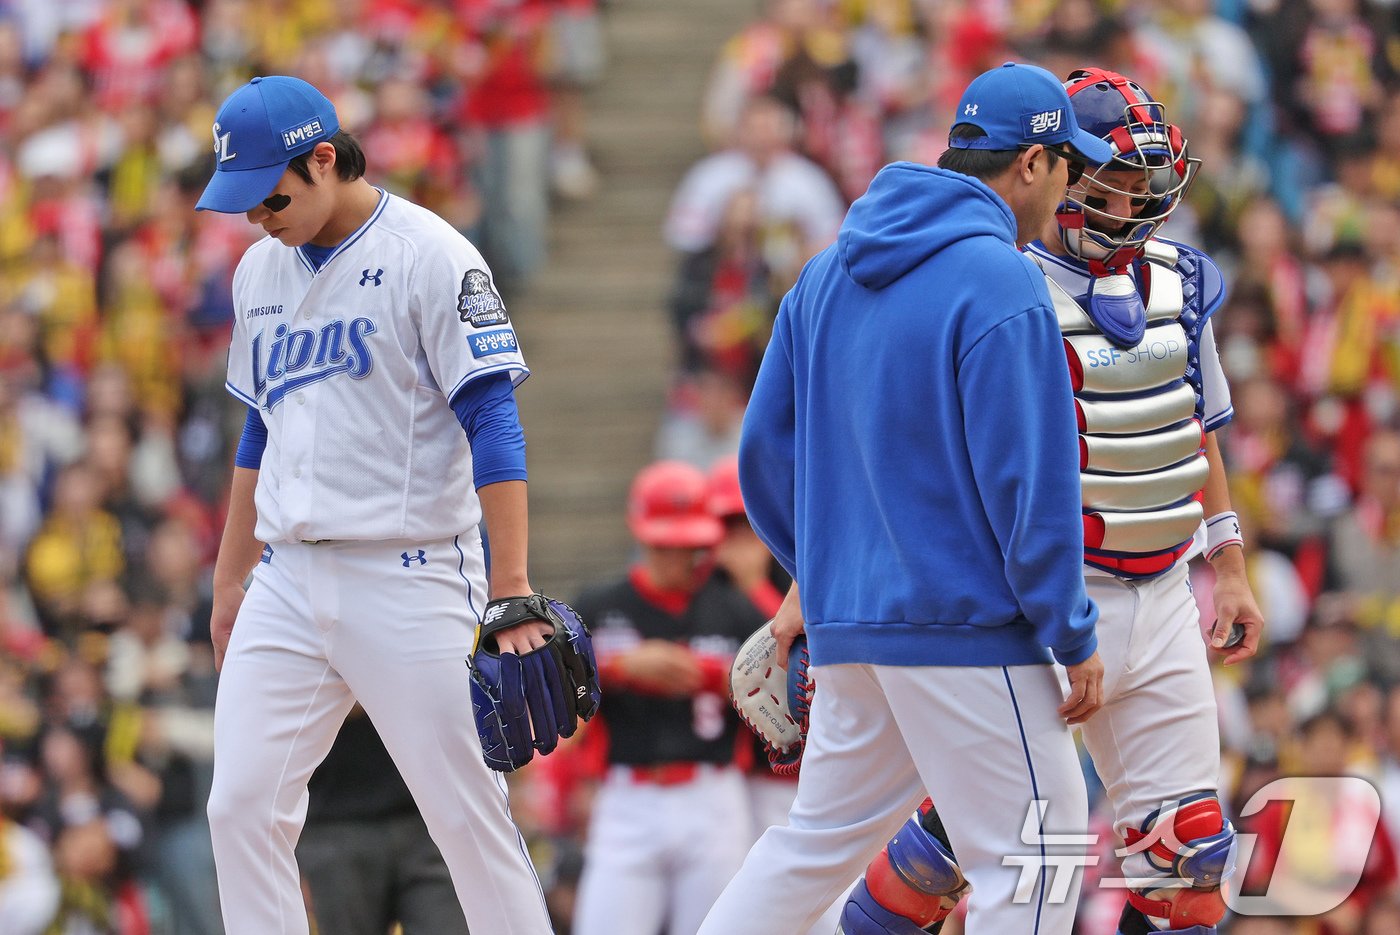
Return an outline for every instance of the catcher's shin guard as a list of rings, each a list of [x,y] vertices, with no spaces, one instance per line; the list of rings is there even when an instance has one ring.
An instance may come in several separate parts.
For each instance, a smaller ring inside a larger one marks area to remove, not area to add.
[[[842,931],[847,935],[905,935],[909,933],[938,932],[942,921],[970,888],[957,863],[932,803],[926,800],[917,817],[911,818],[868,867],[864,879],[852,893],[842,914]]]
[[[1199,793],[1149,815],[1139,831],[1129,830],[1126,837],[1130,848],[1145,855],[1151,867],[1171,879],[1163,886],[1153,886],[1150,880],[1130,890],[1120,928],[1122,935],[1156,932],[1212,932],[1227,911],[1220,888],[1235,872],[1235,831],[1222,814],[1219,801],[1214,793]]]
[[[1195,925],[1181,928],[1159,929],[1144,915],[1131,904],[1126,904],[1118,926],[1117,935],[1217,935],[1218,930],[1215,926]]]
[[[871,893],[866,879],[862,879],[851,893],[840,917],[837,935],[927,935],[941,927],[941,922],[935,923],[938,928],[923,928],[905,916],[891,911],[879,903]],[[884,861],[883,853],[877,860]]]

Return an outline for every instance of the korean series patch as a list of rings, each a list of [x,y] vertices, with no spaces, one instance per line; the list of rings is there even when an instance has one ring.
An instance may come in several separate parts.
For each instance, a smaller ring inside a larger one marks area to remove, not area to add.
[[[496,326],[508,324],[509,319],[500,296],[496,292],[489,276],[485,271],[478,269],[471,269],[464,276],[457,306],[461,321],[477,328]]]

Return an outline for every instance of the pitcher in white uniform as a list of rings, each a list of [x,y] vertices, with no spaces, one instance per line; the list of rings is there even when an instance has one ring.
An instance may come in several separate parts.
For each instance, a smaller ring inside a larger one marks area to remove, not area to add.
[[[525,571],[527,516],[523,442],[512,388],[528,374],[504,305],[479,252],[444,220],[365,181],[365,156],[321,92],[298,78],[255,78],[224,101],[213,127],[217,168],[197,208],[245,215],[269,234],[243,256],[233,281],[235,316],[226,387],[249,407],[217,563],[212,631],[221,674],[216,707],[215,774],[208,808],[227,935],[304,935],[308,930],[294,851],[307,809],[307,782],[356,700],[369,714],[422,811],[473,931],[537,935],[551,930],[539,883],[513,821],[501,775],[486,768],[473,720],[468,665],[475,629],[489,600],[532,593]],[[522,653],[543,644],[547,625],[528,622],[501,633],[500,649]],[[484,518],[491,539],[490,574],[477,528]]]

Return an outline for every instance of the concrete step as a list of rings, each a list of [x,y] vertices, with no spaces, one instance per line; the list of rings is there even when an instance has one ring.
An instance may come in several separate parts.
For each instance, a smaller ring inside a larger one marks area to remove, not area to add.
[[[550,260],[523,296],[512,302],[512,315],[534,375],[517,392],[527,436],[531,483],[531,577],[536,587],[570,598],[586,585],[619,573],[634,549],[625,524],[625,496],[633,474],[651,458],[655,432],[673,372],[675,349],[666,304],[676,260],[661,238],[661,225],[675,188],[687,167],[704,154],[698,122],[703,87],[722,42],[754,16],[753,0],[611,0],[604,15],[610,65],[603,80],[588,96],[589,148],[602,179],[597,195],[586,203],[557,205],[551,221]]]

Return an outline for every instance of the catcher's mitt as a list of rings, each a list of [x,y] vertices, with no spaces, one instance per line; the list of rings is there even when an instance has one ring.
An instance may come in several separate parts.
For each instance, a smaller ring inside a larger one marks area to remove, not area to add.
[[[554,751],[559,738],[573,736],[579,717],[586,721],[598,710],[600,695],[597,666],[588,630],[579,615],[568,605],[537,593],[527,596],[503,598],[489,603],[477,632],[471,664],[471,688],[475,720],[487,766],[508,773],[528,763],[537,749],[543,755]],[[522,656],[498,652],[494,636],[501,630],[530,619],[541,619],[553,625],[553,632],[545,645]]]
[[[731,699],[740,716],[765,745],[773,773],[790,777],[798,773],[806,739],[810,708],[815,688],[808,672],[808,653],[805,637],[798,635],[790,650],[788,669],[779,668],[777,661],[777,642],[771,633],[769,621],[756,630],[743,644],[735,658],[730,675]]]

